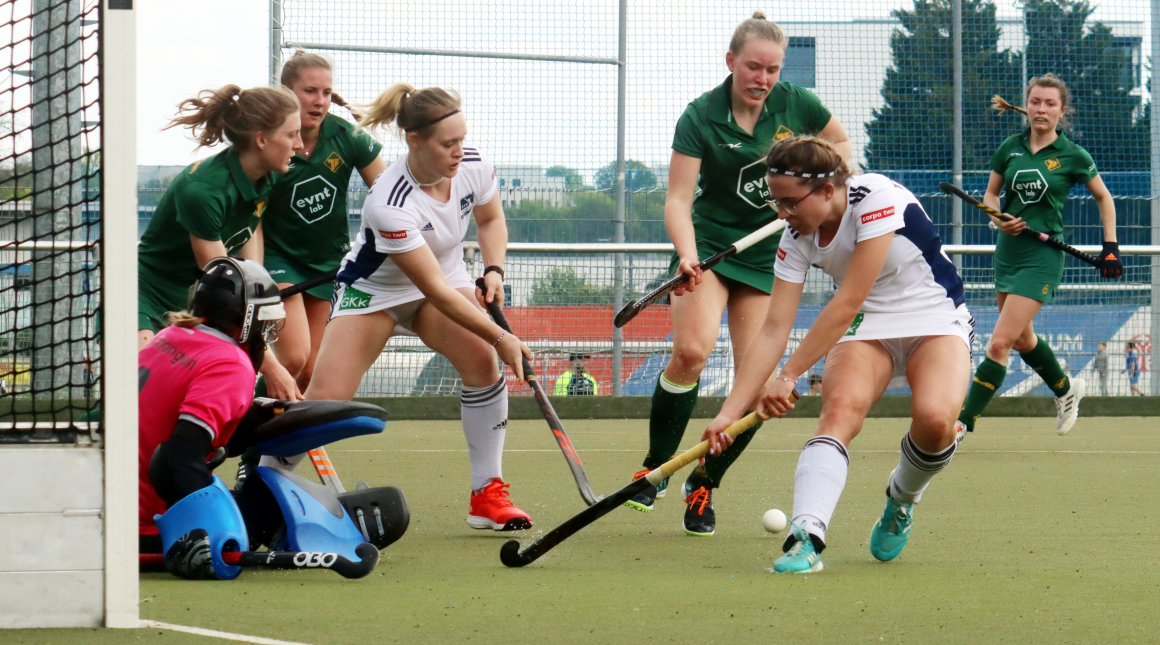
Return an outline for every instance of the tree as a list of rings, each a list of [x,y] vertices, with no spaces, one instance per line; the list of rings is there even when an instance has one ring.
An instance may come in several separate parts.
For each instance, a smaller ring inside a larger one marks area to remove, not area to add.
[[[634,192],[651,190],[657,186],[657,179],[655,173],[642,162],[634,160],[625,160],[625,187],[627,191]],[[617,169],[617,163],[613,161],[597,171],[594,180],[596,191],[612,193],[616,189]]]
[[[1140,106],[1139,97],[1131,95],[1135,82],[1135,74],[1131,72],[1131,61],[1116,44],[1112,30],[1101,22],[1086,25],[1094,9],[1086,0],[1026,0],[1024,11],[1027,34],[1027,72],[1030,77],[1052,72],[1068,84],[1075,111],[1068,136],[1090,152],[1101,170],[1145,170],[1148,162],[1148,139],[1134,136],[1134,118]]]
[[[892,13],[902,25],[891,37],[893,64],[887,71],[881,93],[884,99],[884,106],[875,110],[866,130],[870,138],[865,151],[867,171],[907,170],[951,170],[953,150],[953,85],[947,80],[952,77],[951,0],[916,0],[913,10],[897,10]],[[991,153],[1011,131],[1010,124],[994,118],[989,108],[992,95],[997,94],[1012,98],[1020,95],[1020,63],[1018,57],[1007,50],[998,50],[999,29],[995,19],[995,4],[987,0],[962,0],[963,98],[963,166],[966,171],[988,169]]]
[[[545,177],[560,177],[564,178],[565,190],[570,191],[578,191],[588,189],[582,176],[579,172],[571,168],[560,165],[556,165],[548,168],[545,172]]]
[[[613,286],[600,287],[591,285],[572,268],[554,268],[549,270],[543,278],[534,284],[529,303],[533,305],[605,305],[613,301]]]

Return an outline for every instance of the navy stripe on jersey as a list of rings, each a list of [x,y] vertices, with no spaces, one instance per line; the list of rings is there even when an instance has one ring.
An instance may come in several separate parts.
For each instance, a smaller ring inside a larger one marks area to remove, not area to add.
[[[963,305],[965,301],[963,283],[954,266],[941,251],[941,240],[933,224],[918,204],[912,202],[906,206],[904,213],[904,227],[895,232],[908,240],[918,248],[931,270],[936,283],[942,286],[956,307]]]
[[[365,241],[352,261],[344,263],[336,278],[338,282],[349,285],[359,279],[368,278],[375,273],[387,258],[387,254],[379,252],[375,249],[375,231],[367,227],[363,232]]]
[[[464,151],[464,155],[462,159],[463,162],[475,162],[482,161],[482,158],[478,150],[479,149],[465,147],[463,150]]]
[[[387,205],[399,208],[402,208],[407,198],[413,190],[413,185],[404,176],[400,176],[392,188],[387,200]]]
[[[869,187],[861,186],[851,186],[848,192],[848,201],[850,205],[855,205],[862,201],[866,196],[870,194],[871,190]]]

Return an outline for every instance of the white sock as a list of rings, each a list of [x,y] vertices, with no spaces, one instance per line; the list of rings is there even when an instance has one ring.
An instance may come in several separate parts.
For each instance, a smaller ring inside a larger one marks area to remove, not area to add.
[[[844,487],[848,471],[848,456],[845,446],[835,438],[822,435],[808,440],[800,455],[795,475],[793,522],[825,542],[826,531]]]
[[[958,444],[954,442],[940,453],[932,455],[919,449],[908,432],[901,441],[899,464],[895,469],[886,493],[898,502],[909,503],[917,503],[935,475],[942,471],[950,464]]]
[[[499,381],[491,386],[475,388],[464,386],[461,391],[461,417],[468,446],[473,490],[481,490],[492,478],[502,478],[502,456],[508,418],[508,392],[505,381],[502,377]]]

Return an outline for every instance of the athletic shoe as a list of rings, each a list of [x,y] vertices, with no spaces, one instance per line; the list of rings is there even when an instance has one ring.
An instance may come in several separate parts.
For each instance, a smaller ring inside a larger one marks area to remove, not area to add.
[[[822,571],[824,567],[819,553],[812,537],[803,526],[795,524],[792,528],[793,533],[791,539],[793,543],[785,553],[774,561],[772,571],[776,573],[814,573]]]
[[[963,422],[956,420],[954,424],[955,438],[956,443],[960,443],[965,437],[967,432],[969,432],[968,428]]]
[[[533,527],[530,516],[511,502],[508,491],[511,486],[499,478],[492,478],[486,486],[478,491],[472,491],[470,501],[470,512],[466,520],[472,528],[502,531],[524,530]]]
[[[1067,393],[1055,399],[1057,411],[1056,422],[1058,434],[1063,435],[1069,432],[1075,424],[1078,417],[1079,404],[1085,393],[1085,381],[1080,378],[1071,378],[1070,387]]]
[[[886,562],[892,560],[898,556],[906,545],[913,522],[913,512],[914,504],[908,503],[901,503],[888,496],[885,508],[881,518],[873,526],[870,538],[869,547],[872,556],[880,561]]]
[[[654,506],[655,500],[666,495],[669,479],[665,478],[659,484],[654,487],[647,487],[625,502],[625,506],[641,512],[651,512]],[[652,470],[647,468],[639,471],[633,475],[632,480],[635,481],[647,475]]]
[[[694,486],[687,480],[683,486],[686,506],[683,523],[686,535],[701,537],[708,537],[715,534],[715,513],[712,501],[712,489],[703,485]]]

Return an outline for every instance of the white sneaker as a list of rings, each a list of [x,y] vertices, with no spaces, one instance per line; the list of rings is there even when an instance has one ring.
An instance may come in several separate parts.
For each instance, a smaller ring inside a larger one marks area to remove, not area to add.
[[[1058,434],[1063,435],[1069,432],[1077,421],[1079,404],[1085,393],[1085,381],[1080,378],[1070,378],[1070,390],[1065,394],[1055,399],[1057,411],[1056,421]]]

